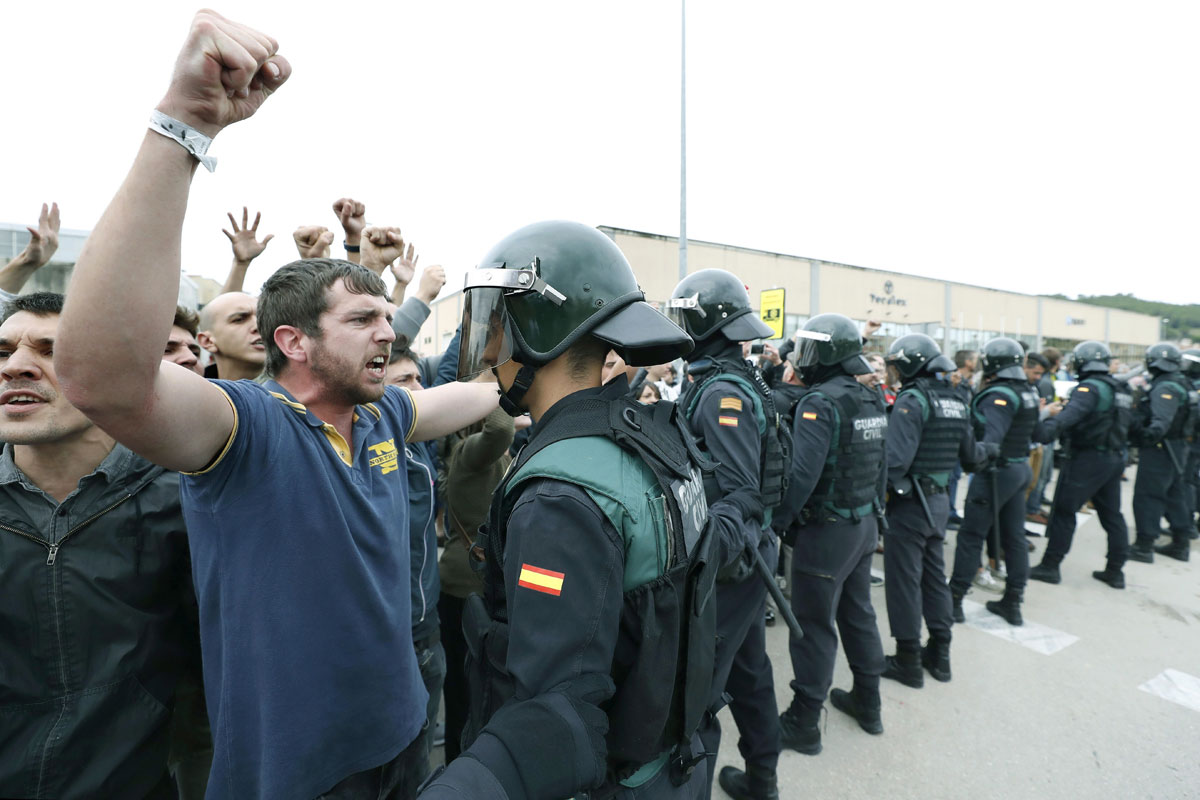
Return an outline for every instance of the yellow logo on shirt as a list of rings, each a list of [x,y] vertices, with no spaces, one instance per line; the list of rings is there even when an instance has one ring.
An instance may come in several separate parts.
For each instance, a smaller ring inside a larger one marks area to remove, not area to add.
[[[369,446],[369,451],[374,455],[369,461],[369,466],[380,468],[381,474],[385,475],[398,470],[398,455],[393,437],[389,439]]]

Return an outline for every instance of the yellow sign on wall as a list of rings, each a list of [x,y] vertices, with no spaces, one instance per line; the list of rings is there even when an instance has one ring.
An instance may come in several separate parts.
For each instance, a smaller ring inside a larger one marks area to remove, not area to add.
[[[784,315],[785,289],[777,289],[763,290],[760,295],[760,317],[763,322],[772,328],[774,340],[784,338]]]

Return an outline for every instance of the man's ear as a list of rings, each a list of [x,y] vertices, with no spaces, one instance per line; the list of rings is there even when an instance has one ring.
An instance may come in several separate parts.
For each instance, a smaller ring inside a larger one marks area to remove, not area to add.
[[[297,327],[286,325],[279,325],[274,332],[273,338],[276,345],[289,361],[307,362],[307,346],[311,340]]]
[[[201,331],[197,333],[197,342],[203,349],[215,355],[220,352],[212,336],[208,331]]]

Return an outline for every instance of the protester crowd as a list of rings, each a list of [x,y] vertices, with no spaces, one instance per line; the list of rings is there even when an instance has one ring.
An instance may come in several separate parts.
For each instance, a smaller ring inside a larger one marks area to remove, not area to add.
[[[20,289],[56,252],[60,209],[44,205],[26,251],[0,270],[0,575],[7,590],[0,602],[0,797],[245,798],[691,798],[712,796],[714,783],[732,798],[779,798],[776,765],[784,748],[815,756],[823,749],[819,717],[827,700],[871,734],[883,734],[879,681],[951,681],[951,637],[971,587],[999,595],[986,609],[1017,626],[1028,579],[1057,585],[1080,508],[1092,504],[1108,536],[1107,562],[1094,578],[1122,590],[1126,560],[1189,559],[1200,489],[1200,352],[1156,343],[1132,372],[1097,342],[1034,352],[1005,337],[947,355],[923,333],[882,340],[877,323],[824,312],[774,347],[740,277],[714,268],[689,274],[659,309],[645,303],[624,255],[599,231],[569,222],[529,225],[501,241],[467,277],[464,321],[444,352],[418,352],[413,344],[447,278],[441,266],[424,267],[398,227],[368,224],[365,203],[345,196],[331,204],[336,226],[304,225],[292,234],[299,258],[271,273],[257,296],[243,291],[247,269],[272,243],[259,213],[229,213],[232,263],[222,292],[196,312],[177,305],[181,227],[192,177],[218,131],[251,116],[291,75],[271,37],[207,11],[199,13],[131,171],[84,248],[66,296]],[[744,767],[715,770],[723,705],[730,705]],[[871,561],[879,551],[894,654],[885,654],[872,601]],[[789,628],[789,666],[770,663],[764,630],[781,616]],[[1133,542],[1120,510],[1122,481],[1136,455]],[[1048,543],[1040,564],[1029,565],[1028,524],[1044,525]],[[850,689],[831,687],[839,641],[854,675]],[[777,708],[774,668],[790,669],[791,704]],[[958,530],[949,576],[942,556],[948,530]],[[1058,396],[1053,379],[1077,380],[1069,397]],[[441,744],[446,769],[431,770],[431,753]]]

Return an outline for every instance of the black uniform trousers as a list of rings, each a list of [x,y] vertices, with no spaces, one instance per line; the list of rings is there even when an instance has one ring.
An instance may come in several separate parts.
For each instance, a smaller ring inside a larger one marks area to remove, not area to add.
[[[950,592],[945,580],[944,551],[945,533],[950,507],[948,493],[941,492],[925,497],[935,526],[930,526],[918,499],[893,497],[886,510],[889,524],[884,555],[886,577],[885,594],[892,637],[898,640],[920,640],[922,614],[932,636],[949,640],[952,623],[952,606]]]
[[[1140,448],[1137,474],[1133,500],[1133,510],[1137,539],[1148,546],[1154,543],[1160,532],[1161,519],[1166,516],[1173,537],[1177,540],[1188,541],[1192,524],[1187,515],[1184,477],[1176,467],[1170,453],[1163,449],[1169,445],[1165,439],[1156,446]],[[1182,462],[1186,459],[1186,443],[1181,439],[1168,441],[1177,458]]]
[[[1024,537],[1025,499],[1024,491],[1030,483],[1032,475],[1028,461],[1024,460],[997,467],[994,478],[1000,510],[1000,541],[1007,572],[1006,589],[1023,592],[1028,579],[1029,565],[1027,544]],[[950,586],[951,593],[965,596],[979,567],[983,544],[993,524],[992,474],[978,473],[972,481],[965,503],[965,516],[957,537],[954,565]]]
[[[1108,537],[1107,568],[1120,571],[1127,558],[1129,543],[1128,529],[1120,507],[1120,486],[1125,460],[1123,451],[1074,450],[1060,470],[1046,533],[1048,541],[1043,560],[1050,566],[1058,566],[1070,550],[1076,526],[1076,514],[1088,500],[1092,500],[1099,519]]]
[[[821,708],[831,686],[839,632],[856,685],[877,689],[884,664],[882,645],[871,600],[870,568],[878,537],[877,519],[871,516],[861,520],[814,521],[800,528],[793,547],[792,587],[791,606],[804,634],[804,639],[788,638],[793,670],[792,688],[799,702],[808,708]]]
[[[775,770],[781,748],[781,739],[771,663],[765,651],[765,613],[767,588],[755,571],[744,580],[736,583],[718,583],[716,592],[717,631],[712,702],[716,704],[722,693],[730,695],[729,707],[740,734],[738,748],[747,765]],[[715,715],[700,733],[708,759],[710,797],[721,733],[720,723]],[[773,572],[779,557],[774,535],[766,535],[759,551]]]
[[[1186,471],[1186,488],[1185,497],[1190,518],[1194,519],[1195,514],[1200,508],[1200,436],[1198,440],[1189,445]]]

